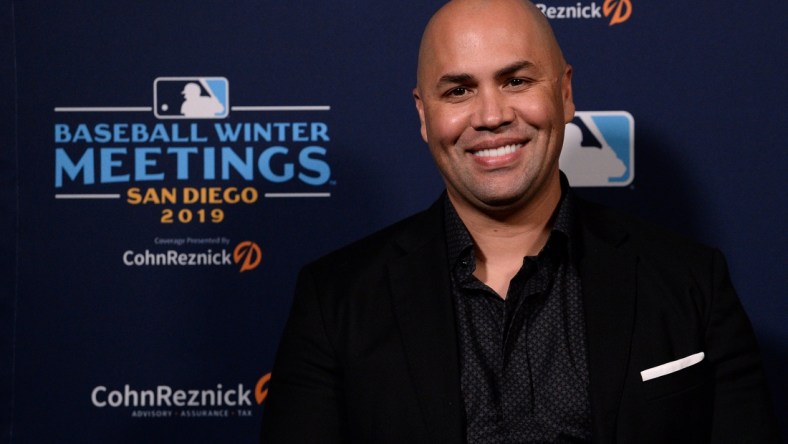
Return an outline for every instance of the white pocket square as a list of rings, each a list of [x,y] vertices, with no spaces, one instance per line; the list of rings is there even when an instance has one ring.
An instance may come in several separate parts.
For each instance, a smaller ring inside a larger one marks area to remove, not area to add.
[[[646,381],[663,376],[668,374],[673,373],[701,362],[704,358],[704,352],[700,352],[674,361],[673,361],[641,371],[642,381]]]

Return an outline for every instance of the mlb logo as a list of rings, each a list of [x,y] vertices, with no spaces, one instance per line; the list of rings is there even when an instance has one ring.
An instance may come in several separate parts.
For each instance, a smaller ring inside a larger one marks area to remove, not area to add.
[[[154,80],[154,113],[157,118],[164,119],[216,119],[225,118],[229,113],[229,87],[228,80],[223,77],[159,77]]]
[[[634,178],[634,119],[627,111],[578,111],[572,121],[566,125],[563,146],[559,162],[561,170],[566,174],[571,186],[580,187],[617,187],[630,185]]]

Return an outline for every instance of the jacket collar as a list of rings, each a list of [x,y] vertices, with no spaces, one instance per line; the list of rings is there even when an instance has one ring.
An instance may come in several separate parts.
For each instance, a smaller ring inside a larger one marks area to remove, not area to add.
[[[581,236],[581,248],[579,264],[585,315],[590,382],[589,393],[591,401],[594,441],[599,442],[614,442],[615,426],[628,366],[635,317],[637,256],[628,248],[628,232],[601,208],[577,199],[578,217]]]
[[[453,303],[451,299],[449,273],[443,219],[442,198],[438,200],[432,207],[414,219],[413,228],[404,232],[395,241],[404,254],[389,264],[389,283],[392,295],[393,309],[400,329],[411,377],[425,422],[433,442],[464,442],[464,410],[460,392],[459,363]]]

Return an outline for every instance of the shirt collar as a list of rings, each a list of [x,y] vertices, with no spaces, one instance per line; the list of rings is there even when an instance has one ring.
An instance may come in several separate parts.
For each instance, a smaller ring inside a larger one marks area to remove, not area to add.
[[[566,246],[571,261],[575,259],[573,240],[576,227],[574,203],[568,182],[562,172],[561,177],[561,197],[553,215],[552,222],[553,226],[550,237],[544,249],[560,246]],[[457,213],[447,194],[444,194],[444,223],[446,235],[448,259],[450,269],[454,269],[458,261],[468,258],[468,250],[473,248],[473,241],[467,229]],[[470,261],[474,256],[470,255]]]

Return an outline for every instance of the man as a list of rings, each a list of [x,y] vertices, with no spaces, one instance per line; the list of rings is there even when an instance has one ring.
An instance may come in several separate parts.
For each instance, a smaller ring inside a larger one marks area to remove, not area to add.
[[[769,442],[777,440],[753,334],[730,283],[722,256],[716,251],[678,239],[643,224],[575,199],[557,167],[565,124],[573,119],[572,70],[565,62],[546,19],[532,4],[519,0],[456,0],[443,7],[428,23],[420,47],[417,85],[414,94],[423,136],[444,179],[447,193],[431,208],[307,266],[300,275],[293,307],[273,369],[263,426],[263,442],[433,442]]]

